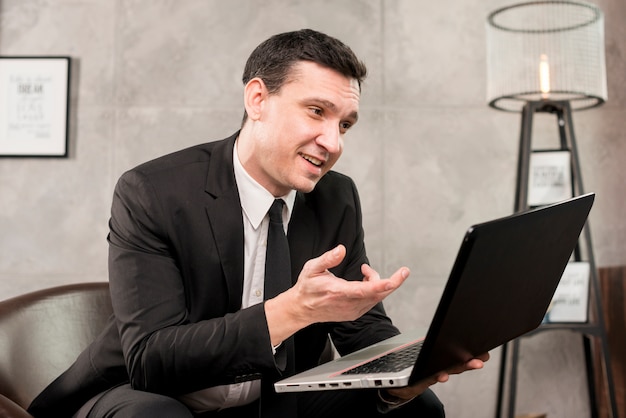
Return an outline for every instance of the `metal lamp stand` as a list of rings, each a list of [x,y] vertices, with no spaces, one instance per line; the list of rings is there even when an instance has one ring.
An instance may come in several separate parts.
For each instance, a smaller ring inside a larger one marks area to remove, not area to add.
[[[600,400],[594,380],[595,376],[592,337],[599,341],[601,347],[602,373],[607,388],[610,414],[611,418],[618,418],[608,342],[601,304],[599,284],[592,246],[589,225],[586,223],[573,256],[576,262],[583,260],[582,249],[590,266],[589,289],[589,316],[586,323],[543,324],[536,330],[502,346],[497,408],[496,413],[498,418],[503,417],[514,418],[517,384],[517,372],[521,339],[539,332],[554,330],[568,330],[580,333],[582,337],[586,363],[587,380],[592,418],[599,418]],[[561,150],[569,150],[571,154],[572,196],[583,194],[582,178],[572,122],[571,107],[569,101],[558,101],[543,100],[527,102],[523,108],[518,160],[515,211],[529,210],[528,201],[529,171],[531,152],[531,138],[533,117],[535,113],[544,112],[555,114],[557,118]],[[508,385],[508,395],[505,402],[505,389]]]

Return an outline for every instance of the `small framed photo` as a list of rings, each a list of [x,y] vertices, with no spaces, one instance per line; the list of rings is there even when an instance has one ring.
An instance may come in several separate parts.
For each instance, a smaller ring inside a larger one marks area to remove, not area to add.
[[[529,165],[528,198],[528,205],[532,207],[555,203],[572,197],[573,193],[572,181],[571,155],[569,150],[543,150],[541,151],[535,151],[531,153]]]
[[[70,57],[60,57],[0,56],[0,157],[67,157],[68,137],[69,102],[70,68]]]
[[[588,262],[579,261],[577,262],[569,262],[562,276],[544,320],[547,323],[586,323],[588,320],[588,310],[590,267]]]

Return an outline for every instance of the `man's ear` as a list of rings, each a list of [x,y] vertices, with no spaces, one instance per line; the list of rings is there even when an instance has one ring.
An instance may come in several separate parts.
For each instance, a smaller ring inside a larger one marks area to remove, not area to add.
[[[264,104],[267,97],[268,93],[265,83],[259,77],[255,77],[247,83],[244,89],[244,105],[249,119],[254,120],[258,120],[261,116]]]

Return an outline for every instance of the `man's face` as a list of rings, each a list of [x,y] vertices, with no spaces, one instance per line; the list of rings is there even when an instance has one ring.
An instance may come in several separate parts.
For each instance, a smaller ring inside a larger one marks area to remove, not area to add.
[[[293,189],[303,192],[311,192],[321,177],[331,169],[342,153],[345,132],[357,122],[360,96],[358,81],[346,77],[335,71],[312,62],[302,61],[294,67],[288,80],[277,93],[265,97],[254,120],[252,130],[254,151],[249,159],[244,162],[244,167],[255,179],[275,196],[281,196]]]

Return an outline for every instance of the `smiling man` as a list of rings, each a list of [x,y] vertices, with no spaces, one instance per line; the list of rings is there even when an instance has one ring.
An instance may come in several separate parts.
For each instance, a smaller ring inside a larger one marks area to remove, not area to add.
[[[312,191],[320,178],[330,170],[343,152],[343,138],[350,127],[356,123],[358,116],[360,89],[359,82],[314,62],[301,61],[292,65],[289,78],[278,93],[271,94],[260,77],[252,78],[246,85],[244,98],[248,116],[237,141],[239,159],[248,173],[274,196],[283,196],[293,189],[306,193]]]
[[[185,149],[138,166],[121,176],[113,197],[109,237],[109,274],[114,317],[99,337],[79,357],[74,364],[36,398],[29,410],[36,417],[268,417],[401,416],[442,417],[444,408],[428,386],[448,380],[449,374],[482,367],[483,357],[409,387],[387,391],[367,390],[277,394],[271,388],[275,380],[317,365],[329,336],[340,354],[348,353],[399,333],[385,313],[381,300],[400,287],[410,273],[404,266],[384,280],[368,263],[363,238],[361,207],[354,183],[347,177],[331,170],[343,151],[344,136],[357,121],[361,86],[367,69],[347,46],[334,38],[310,29],[275,35],[254,49],[244,69],[244,119],[240,130],[228,138]],[[273,295],[267,291],[279,278],[265,268],[272,263],[266,244],[271,221],[267,210],[276,206],[283,223],[282,234],[287,233],[287,286]]]

